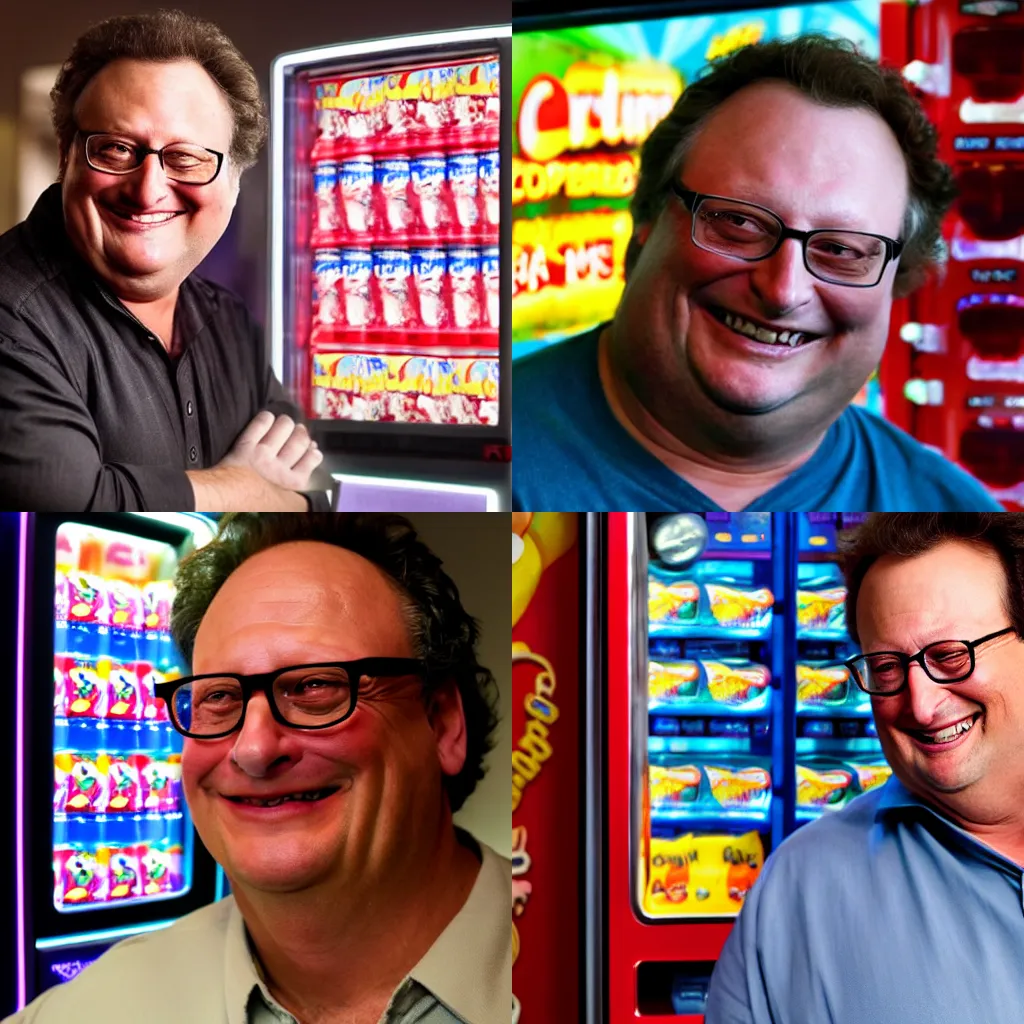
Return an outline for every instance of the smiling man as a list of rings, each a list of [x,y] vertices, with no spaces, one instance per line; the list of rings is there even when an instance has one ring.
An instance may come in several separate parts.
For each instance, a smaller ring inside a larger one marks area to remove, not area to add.
[[[455,585],[406,520],[396,515],[246,515],[226,517],[217,539],[181,564],[171,628],[195,675],[157,686],[184,740],[182,786],[198,833],[231,882],[233,895],[165,929],[120,943],[70,983],[47,991],[12,1021],[18,1024],[182,1024],[490,1024],[509,1019],[511,992],[511,863],[452,824],[452,817],[476,787],[496,723],[492,674],[476,660],[477,624],[463,608]]]
[[[892,299],[912,292],[945,257],[939,226],[955,195],[951,171],[935,157],[935,131],[895,71],[882,69],[842,41],[812,36],[749,46],[716,63],[706,75],[691,83],[642,148],[638,185],[631,206],[635,231],[626,255],[626,287],[613,322],[514,364],[515,507],[602,510],[797,510],[984,509],[1000,507],[973,478],[880,418],[850,404],[879,362],[888,334]]]
[[[221,237],[235,208],[242,172],[255,163],[266,136],[266,118],[254,71],[218,27],[178,11],[163,12],[106,20],[79,38],[51,92],[60,158],[59,181],[44,192],[26,220],[0,238],[0,500],[8,510],[304,510],[311,474],[323,458],[269,366],[261,331],[236,295],[192,273]]]
[[[878,735],[894,777],[884,785],[799,830],[773,853],[742,909],[713,975],[706,1024],[981,1024],[1017,1018],[1024,985],[1022,885],[1024,878],[1024,536],[1024,513],[875,515],[845,542],[848,627],[862,652],[847,663],[860,687],[870,695]]]

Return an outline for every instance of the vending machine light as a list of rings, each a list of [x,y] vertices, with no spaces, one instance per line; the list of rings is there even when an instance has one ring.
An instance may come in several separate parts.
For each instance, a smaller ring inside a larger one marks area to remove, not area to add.
[[[989,430],[979,424],[969,429],[962,435],[960,447],[960,461],[981,480],[992,487],[1009,488],[1019,483],[1024,474],[1024,423],[1019,427],[1009,422],[1001,420]]]
[[[959,192],[958,212],[976,236],[983,239],[1012,239],[1024,233],[1024,165],[961,163],[957,167],[957,180]]]
[[[969,81],[971,94],[975,100],[995,102],[1016,100],[1024,91],[1024,25],[1000,25],[997,32],[988,26],[970,26],[957,32],[953,40],[953,63],[955,71]]]
[[[970,295],[962,298],[957,302],[958,325],[961,335],[968,339],[976,352],[983,357],[998,359],[1014,359],[1020,355],[1024,338],[1024,296],[995,293]]]

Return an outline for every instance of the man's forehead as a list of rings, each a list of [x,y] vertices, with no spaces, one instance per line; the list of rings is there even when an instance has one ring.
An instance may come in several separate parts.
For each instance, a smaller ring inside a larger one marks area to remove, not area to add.
[[[792,85],[769,79],[740,89],[713,111],[699,130],[684,163],[683,174],[687,187],[747,200],[771,208],[796,227],[831,226],[878,231],[877,217],[897,218],[890,230],[898,231],[907,192],[892,187],[892,181],[906,179],[906,164],[897,140],[880,115],[864,107],[832,107],[817,102]]]
[[[312,637],[330,647],[336,638],[359,638],[359,650],[346,648],[345,657],[369,656],[403,642],[407,632],[402,598],[396,584],[376,565],[356,553],[323,542],[302,541],[276,545],[248,558],[227,578],[211,602],[197,632],[197,650],[212,641],[218,649],[224,642],[241,643],[243,647],[268,639],[273,630],[294,632],[300,645]]]
[[[230,108],[215,80],[195,61],[151,62],[120,58],[105,66],[86,85],[75,106],[77,119],[102,119],[104,130],[181,138],[200,137],[230,132],[233,123]],[[90,129],[98,126],[87,124]]]
[[[370,593],[376,600],[386,594],[398,602],[398,592],[395,584],[383,569],[356,552],[323,541],[303,540],[274,545],[249,557],[230,575],[224,585],[238,591],[265,591],[270,596],[285,589],[297,593],[331,592],[342,598]]]
[[[1001,609],[1005,591],[1005,582],[999,556],[988,547],[958,542],[944,542],[921,554],[907,557],[891,554],[881,557],[866,571],[858,599],[857,618],[865,624],[902,622],[909,627],[918,625],[927,632],[957,623],[982,625]]]

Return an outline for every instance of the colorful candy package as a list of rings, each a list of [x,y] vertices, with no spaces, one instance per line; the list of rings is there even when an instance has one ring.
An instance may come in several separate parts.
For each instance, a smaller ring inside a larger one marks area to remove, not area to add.
[[[66,813],[102,813],[107,810],[109,757],[105,754],[101,754],[89,756],[75,752],[70,753],[71,763],[66,780],[64,802],[60,810]],[[55,764],[60,758],[62,768],[66,765],[67,755],[61,752],[55,759]]]
[[[888,763],[881,761],[873,761],[868,763],[848,762],[849,766],[855,772],[860,792],[867,792],[879,786],[884,785],[892,775],[892,770]]]
[[[847,593],[846,587],[839,586],[823,589],[797,589],[797,620],[798,632],[806,630],[824,630],[846,632],[845,604]]]
[[[146,850],[145,845],[131,845],[112,847],[101,851],[101,855],[105,854],[105,858],[108,864],[109,884],[109,899],[124,899],[142,896],[142,859]]]
[[[137,812],[144,808],[140,772],[149,762],[148,755],[136,754],[129,757],[114,755],[110,757],[108,769],[108,798],[107,809],[109,813]]]
[[[695,583],[688,581],[679,581],[667,584],[651,578],[648,587],[648,609],[650,622],[660,624],[693,623],[697,619],[700,591]]]
[[[145,895],[177,891],[181,889],[183,884],[182,863],[182,845],[166,837],[148,848],[141,858],[142,878],[142,890]]]
[[[107,599],[107,582],[97,576],[78,572],[68,574],[69,594],[69,605],[67,616],[70,621],[104,623],[110,623],[110,614]]]
[[[708,583],[705,586],[713,616],[719,625],[733,628],[742,627],[756,629],[767,627],[770,623],[775,597],[767,587],[754,590],[746,590],[722,584]]]
[[[736,914],[759,874],[764,861],[764,847],[759,833],[755,831],[740,835],[686,835],[673,839],[651,838],[649,877],[644,902],[646,911],[653,916],[723,916]]]
[[[137,720],[142,718],[143,704],[143,695],[141,686],[134,670],[129,667],[117,665],[111,667],[108,683],[110,690],[109,698],[110,702],[107,714],[108,718]]]
[[[689,861],[693,837],[691,833],[671,839],[652,837],[650,841],[650,863],[644,903],[648,914],[659,916],[676,916],[684,913],[684,906],[689,896]]]
[[[765,768],[754,766],[736,769],[723,766],[704,765],[704,770],[709,783],[713,799],[724,808],[732,810],[767,810],[771,800],[771,775]]]
[[[850,675],[846,666],[821,663],[798,662],[796,666],[797,696],[798,706],[829,706],[843,703],[848,698]]]
[[[694,857],[690,865],[690,881],[696,903],[692,911],[704,914],[735,914],[741,909],[743,901],[759,875],[764,859],[764,848],[759,833],[751,832],[740,836],[724,835],[695,836],[693,842]]]
[[[58,904],[77,904],[102,901],[106,898],[108,883],[106,858],[101,862],[94,852],[86,849],[84,845],[76,843],[64,845],[54,850],[55,900]]]
[[[142,591],[142,597],[144,616],[144,621],[146,628],[167,631],[170,627],[170,619],[174,596],[174,585],[168,581],[154,581],[147,584]]]
[[[650,661],[648,671],[648,692],[650,704],[670,704],[678,702],[687,703],[697,696],[699,681],[699,665],[696,661],[660,662]]]
[[[771,674],[766,666],[756,664],[743,659],[723,659],[714,661],[701,660],[706,677],[709,693],[716,702],[734,706],[738,706],[758,700],[766,692],[771,680]]]
[[[806,765],[796,764],[797,784],[797,806],[817,810],[838,809],[844,805],[850,792],[854,774],[838,766],[826,768],[819,765],[812,768]]]
[[[169,754],[162,757],[155,757],[141,769],[142,793],[142,804],[147,811],[173,811],[179,809],[181,778],[180,754]]]
[[[109,706],[109,684],[92,665],[90,659],[59,655],[55,659],[55,679],[58,672],[64,681],[65,695],[64,706],[68,717],[105,717]]]
[[[664,813],[679,809],[685,805],[694,803],[698,799],[701,780],[701,771],[696,765],[686,765],[666,767],[652,764],[649,768],[650,800],[652,813]]]

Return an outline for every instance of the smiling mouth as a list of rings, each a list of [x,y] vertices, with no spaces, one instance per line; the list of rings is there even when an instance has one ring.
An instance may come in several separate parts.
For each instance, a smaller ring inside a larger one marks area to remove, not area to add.
[[[976,722],[981,716],[980,711],[943,729],[927,732],[916,730],[907,730],[918,741],[927,745],[940,746],[951,743],[958,739],[973,728]]]
[[[181,215],[185,211],[163,211],[145,214],[132,213],[109,206],[107,208],[116,217],[133,223],[147,225],[155,225],[167,223]]]
[[[767,345],[794,348],[804,346],[823,337],[825,335],[796,330],[777,330],[759,321],[754,321],[717,306],[711,306],[707,308],[715,319],[742,337]]]
[[[291,794],[270,799],[249,798],[225,796],[226,799],[233,803],[258,807],[275,807],[288,802],[318,802],[330,796],[339,791],[340,787],[327,787],[322,789]]]

